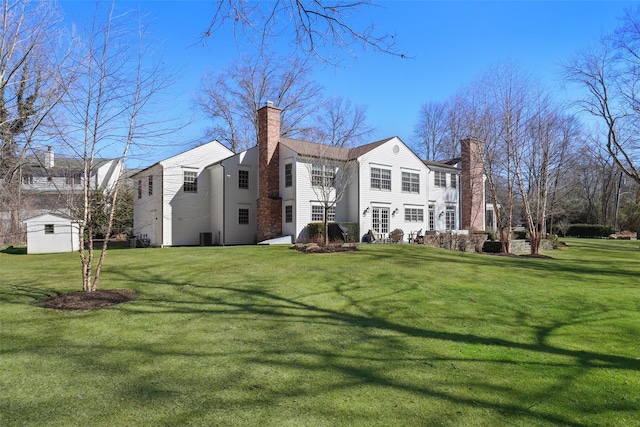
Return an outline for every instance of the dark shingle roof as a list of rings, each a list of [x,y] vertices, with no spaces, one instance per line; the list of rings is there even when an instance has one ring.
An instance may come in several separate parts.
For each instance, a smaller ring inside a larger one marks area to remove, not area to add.
[[[280,143],[301,155],[316,158],[326,158],[345,161],[348,160],[353,160],[367,153],[394,138],[393,137],[349,149],[293,139],[287,138],[281,138]]]

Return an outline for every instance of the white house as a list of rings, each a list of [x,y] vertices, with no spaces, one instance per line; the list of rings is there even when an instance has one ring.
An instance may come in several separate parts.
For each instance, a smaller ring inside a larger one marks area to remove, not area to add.
[[[69,217],[63,215],[47,213],[30,218],[24,221],[27,231],[27,254],[34,254],[72,252],[79,250],[79,230],[78,223],[74,221]]]
[[[211,221],[212,223],[211,204],[213,192],[211,181],[204,171],[206,166],[232,155],[231,151],[216,141],[212,141],[157,163],[133,175],[134,189],[134,233],[148,245],[162,246],[199,245],[204,238],[209,244],[212,237]]]
[[[447,231],[463,229],[483,229],[474,224],[464,224],[464,182],[477,182],[477,178],[463,178],[466,170],[446,163],[421,161],[397,136],[350,149],[334,147],[281,137],[280,132],[280,108],[267,105],[258,111],[258,146],[235,155],[215,141],[160,162],[134,175],[134,232],[149,244],[161,246],[209,244],[223,245],[252,244],[281,236],[290,236],[290,241],[305,239],[307,224],[324,221],[326,205],[328,221],[359,223],[360,237],[369,231],[386,237],[392,230],[399,229],[407,236],[418,231]]]
[[[85,167],[83,158],[56,157],[51,147],[44,151],[38,152],[23,159],[18,165],[17,173],[20,182],[19,195],[21,203],[17,221],[47,213],[70,215],[72,211],[77,205],[83,193],[84,183],[88,180],[92,189],[99,190],[108,190],[113,188],[124,167],[123,159],[106,159],[98,158],[94,159],[88,177],[84,174]],[[0,212],[0,230],[6,229],[11,217],[15,217],[16,212]],[[4,182],[0,179],[0,192]]]

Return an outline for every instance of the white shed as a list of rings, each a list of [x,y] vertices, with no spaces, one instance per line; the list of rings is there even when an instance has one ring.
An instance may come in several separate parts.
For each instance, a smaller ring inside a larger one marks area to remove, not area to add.
[[[79,230],[78,223],[70,218],[60,214],[47,213],[34,217],[30,218],[24,221],[27,229],[27,254],[55,253],[79,251]]]

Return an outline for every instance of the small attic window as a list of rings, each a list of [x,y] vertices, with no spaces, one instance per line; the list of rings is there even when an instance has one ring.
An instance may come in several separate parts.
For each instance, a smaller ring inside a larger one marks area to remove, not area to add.
[[[55,233],[54,224],[45,224],[44,227],[44,233],[47,234],[53,234]]]

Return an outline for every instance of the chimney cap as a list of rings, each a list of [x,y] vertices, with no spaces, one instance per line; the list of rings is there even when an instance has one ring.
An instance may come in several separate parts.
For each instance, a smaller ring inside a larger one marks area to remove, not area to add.
[[[275,106],[274,105],[273,101],[267,100],[266,102],[266,106],[271,107]]]

